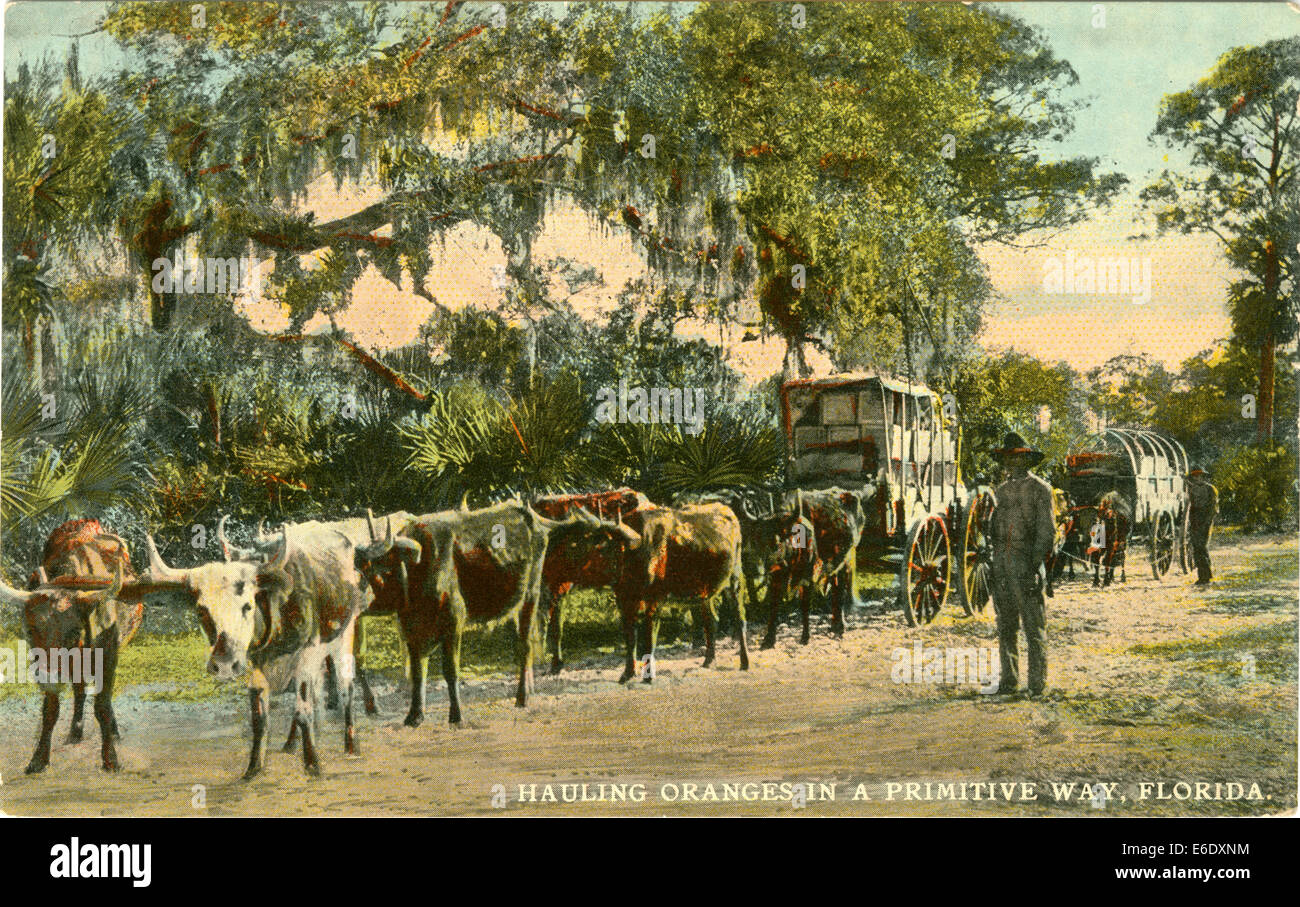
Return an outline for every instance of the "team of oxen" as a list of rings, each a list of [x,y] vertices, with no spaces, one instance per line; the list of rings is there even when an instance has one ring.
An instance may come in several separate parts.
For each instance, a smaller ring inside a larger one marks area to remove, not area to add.
[[[716,658],[717,599],[723,598],[736,625],[740,669],[749,669],[743,598],[755,603],[765,582],[769,616],[762,647],[775,645],[776,617],[788,595],[798,596],[802,613],[801,643],[808,643],[810,598],[816,586],[829,595],[834,632],[843,634],[845,609],[854,599],[855,552],[870,512],[865,492],[834,489],[766,495],[723,494],[660,506],[627,488],[415,515],[403,512],[335,521],[287,524],[269,535],[260,527],[248,548],[228,540],[224,516],[216,530],[223,560],[187,568],[170,567],[146,535],[148,566],[141,574],[133,570],[126,542],[91,518],[66,522],[52,533],[25,592],[0,583],[4,603],[20,608],[27,640],[34,650],[103,651],[103,665],[93,706],[101,732],[103,769],[120,768],[114,742],[121,736],[111,707],[118,654],[142,624],[145,603],[176,603],[194,611],[210,645],[206,670],[218,678],[247,677],[253,742],[245,779],[257,776],[264,768],[270,694],[292,691],[296,700],[285,750],[300,746],[306,771],[320,774],[315,712],[322,692],[342,709],[345,754],[357,754],[354,687],[360,685],[365,711],[376,711],[364,666],[363,614],[395,614],[407,650],[412,690],[406,725],[417,726],[423,719],[426,658],[439,646],[452,724],[462,720],[459,684],[461,641],[466,624],[515,620],[518,670],[516,705],[524,706],[533,687],[533,660],[545,629],[554,673],[563,663],[561,607],[572,588],[612,588],[627,650],[622,682],[636,678],[640,653],[643,681],[652,681],[660,608],[669,596],[698,605],[708,667]],[[41,678],[43,697],[39,741],[26,772],[46,769],[65,676]],[[86,684],[74,683],[74,714],[69,743],[81,740]]]

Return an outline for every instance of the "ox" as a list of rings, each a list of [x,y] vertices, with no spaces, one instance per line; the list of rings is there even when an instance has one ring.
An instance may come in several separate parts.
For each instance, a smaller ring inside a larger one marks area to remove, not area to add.
[[[397,614],[408,650],[413,696],[405,724],[414,727],[422,723],[424,699],[424,660],[435,641],[441,643],[442,671],[448,687],[449,723],[460,723],[459,672],[461,640],[466,620],[489,624],[512,618],[516,624],[519,677],[515,703],[522,708],[533,685],[532,658],[537,647],[538,623],[535,613],[540,597],[544,561],[549,540],[585,534],[597,545],[636,544],[640,539],[625,527],[579,513],[560,523],[538,515],[532,508],[516,501],[474,510],[445,511],[414,518],[395,534],[390,522],[384,537],[356,551],[356,566],[370,582],[376,596],[371,611]]]
[[[1120,566],[1121,582],[1126,582],[1126,556],[1127,542],[1132,523],[1132,512],[1128,501],[1119,492],[1111,491],[1102,496],[1096,505],[1072,507],[1065,528],[1066,541],[1062,552],[1073,561],[1077,558],[1093,568],[1093,586],[1108,586],[1113,582],[1115,566]]]
[[[264,768],[269,694],[292,688],[296,693],[293,723],[301,731],[304,769],[316,777],[321,771],[313,734],[316,696],[327,656],[337,665],[344,703],[344,752],[352,756],[358,752],[353,723],[353,643],[356,620],[369,597],[354,567],[353,545],[345,534],[317,526],[291,531],[282,527],[280,547],[268,562],[258,565],[236,559],[182,570],[169,567],[159,555],[151,536],[147,536],[151,583],[180,590],[192,602],[211,647],[207,671],[224,680],[247,673],[253,741],[245,781],[258,775]]]
[[[20,610],[26,639],[34,654],[45,661],[45,669],[37,668],[37,680],[44,695],[39,740],[25,772],[32,774],[42,772],[49,764],[52,734],[58,718],[62,684],[71,681],[74,692],[74,711],[68,744],[82,741],[86,680],[97,685],[93,710],[101,731],[101,763],[105,771],[120,770],[115,743],[121,737],[112,705],[113,686],[120,649],[131,641],[143,621],[143,605],[139,598],[124,602],[123,578],[134,577],[126,545],[118,536],[104,532],[97,519],[70,520],[54,530],[45,545],[42,565],[32,574],[34,589],[23,593],[0,582],[0,600]],[[101,652],[97,678],[86,678],[83,666],[94,661]],[[17,665],[17,669],[24,672],[28,665]]]
[[[816,530],[809,517],[805,515],[801,495],[796,494],[796,507],[787,510],[771,496],[765,510],[755,512],[754,496],[734,492],[721,496],[737,516],[741,527],[743,572],[748,600],[752,606],[759,601],[759,577],[767,580],[767,630],[760,648],[767,649],[775,645],[775,622],[788,590],[798,590],[803,621],[802,643],[806,645],[810,637],[810,602],[817,562]]]
[[[814,580],[830,599],[832,614],[832,632],[841,637],[845,630],[844,613],[859,604],[856,593],[857,549],[868,523],[868,513],[875,513],[875,509],[866,506],[874,494],[872,487],[857,491],[833,488],[789,491],[782,496],[781,505],[785,512],[807,520],[814,529],[815,556],[814,561]],[[768,648],[775,643],[775,611],[770,611],[768,629],[763,646]],[[808,639],[806,628],[802,641],[806,643]]]
[[[260,521],[252,547],[246,548],[237,546],[229,542],[225,534],[226,515],[218,523],[217,538],[226,561],[234,559],[257,561],[265,560],[279,542],[276,535],[266,533]],[[344,535],[356,548],[373,541],[372,518],[356,517],[329,522],[311,521],[289,525],[296,531],[334,531]],[[354,639],[353,662],[356,682],[360,685],[365,712],[371,716],[378,711],[365,667],[367,612],[363,612],[357,621]],[[327,708],[334,709],[338,706],[337,668],[332,658],[327,657],[325,662],[327,693]],[[413,516],[403,510],[386,515],[383,519],[404,525]],[[289,752],[294,748],[298,724],[292,723],[284,749]]]
[[[602,588],[610,585],[616,580],[621,563],[610,551],[587,544],[587,537],[571,534],[551,537],[544,562],[542,584],[543,606],[546,610],[547,626],[546,638],[552,655],[551,672],[558,675],[562,668],[562,618],[561,609],[563,597],[574,588]],[[535,499],[531,505],[541,516],[559,521],[579,511],[595,514],[597,518],[609,518],[620,522],[634,511],[654,506],[646,496],[629,488],[621,488],[617,490],[584,494],[549,496]]]
[[[654,679],[654,657],[659,623],[658,608],[668,596],[700,600],[706,647],[704,666],[709,667],[715,659],[714,624],[714,601],[721,592],[737,614],[740,670],[749,669],[744,607],[739,596],[743,579],[740,524],[736,515],[724,504],[712,502],[674,507],[654,507],[633,511],[624,523],[639,537],[639,543],[625,545],[622,568],[614,585],[626,644],[626,660],[621,682],[629,681],[636,672],[636,618],[644,611],[647,624],[647,683]]]
[[[1068,547],[1072,528],[1071,507],[1070,499],[1064,490],[1052,487],[1053,515],[1055,530],[1052,549],[1045,558],[1045,583],[1044,592],[1047,597],[1054,597],[1054,585],[1061,577],[1068,565],[1070,578],[1074,579],[1074,565]]]

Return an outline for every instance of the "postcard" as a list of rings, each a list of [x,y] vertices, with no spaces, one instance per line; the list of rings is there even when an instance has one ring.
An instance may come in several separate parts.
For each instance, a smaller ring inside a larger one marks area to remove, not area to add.
[[[0,812],[17,817],[785,816],[1114,818],[1280,816],[1296,812],[1300,235],[1300,3],[1065,3],[467,3],[441,2],[16,2],[5,7],[0,565]],[[84,833],[51,851],[54,878],[115,871],[148,886],[149,852],[103,855]]]

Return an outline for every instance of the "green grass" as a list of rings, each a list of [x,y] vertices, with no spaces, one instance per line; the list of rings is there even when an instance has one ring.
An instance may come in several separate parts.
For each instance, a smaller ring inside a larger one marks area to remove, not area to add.
[[[1132,653],[1166,659],[1172,662],[1181,670],[1215,675],[1227,683],[1252,680],[1249,668],[1253,668],[1254,679],[1285,683],[1296,676],[1297,664],[1296,626],[1293,621],[1282,621],[1213,637],[1134,645],[1128,650]]]
[[[118,671],[117,690],[148,686],[139,694],[144,701],[203,701],[219,697],[225,688],[203,672],[209,647],[199,631],[171,634],[141,632],[123,652]],[[564,660],[569,665],[592,659],[622,657],[623,647],[620,621],[611,590],[581,590],[567,594],[562,607]],[[507,622],[493,626],[469,625],[462,640],[462,675],[469,679],[515,672],[514,624]],[[406,654],[395,618],[375,615],[366,619],[365,666],[369,674],[398,683],[406,682]],[[661,611],[659,647],[691,644],[698,612],[692,604],[670,600]],[[856,584],[861,598],[876,599],[894,582],[894,574],[859,571]],[[20,632],[16,621],[0,622],[0,646],[16,647]],[[745,602],[750,628],[767,620],[766,604]],[[31,693],[27,684],[0,684],[0,699]],[[549,653],[538,652],[538,665],[549,665]],[[815,596],[814,609],[827,612],[829,607]],[[788,607],[783,617],[789,619],[794,611]]]
[[[215,697],[222,688],[202,671],[208,656],[207,643],[200,633],[168,634],[152,634],[140,633],[122,653],[119,663],[116,684],[117,690],[139,685],[161,686],[166,688],[145,691],[140,698],[150,701],[197,701]],[[35,688],[27,684],[0,683],[0,699],[31,694]],[[10,627],[0,631],[0,647],[16,650],[20,638]]]

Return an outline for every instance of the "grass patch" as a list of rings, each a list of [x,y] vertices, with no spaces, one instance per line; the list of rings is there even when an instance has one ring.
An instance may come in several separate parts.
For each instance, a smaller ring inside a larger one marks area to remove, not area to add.
[[[1297,668],[1297,644],[1295,623],[1288,621],[1281,621],[1265,625],[1248,628],[1213,637],[1139,644],[1130,647],[1128,651],[1134,654],[1174,660],[1181,669],[1220,676],[1225,679],[1256,680],[1284,683],[1295,677]]]
[[[121,652],[115,684],[116,692],[135,685],[174,686],[174,689],[152,690],[143,694],[141,699],[165,701],[197,701],[216,697],[221,688],[201,670],[208,657],[207,643],[200,633],[166,634],[140,634]],[[37,689],[26,683],[0,683],[0,699],[31,694]],[[15,652],[21,640],[15,633],[0,633],[0,646]]]

